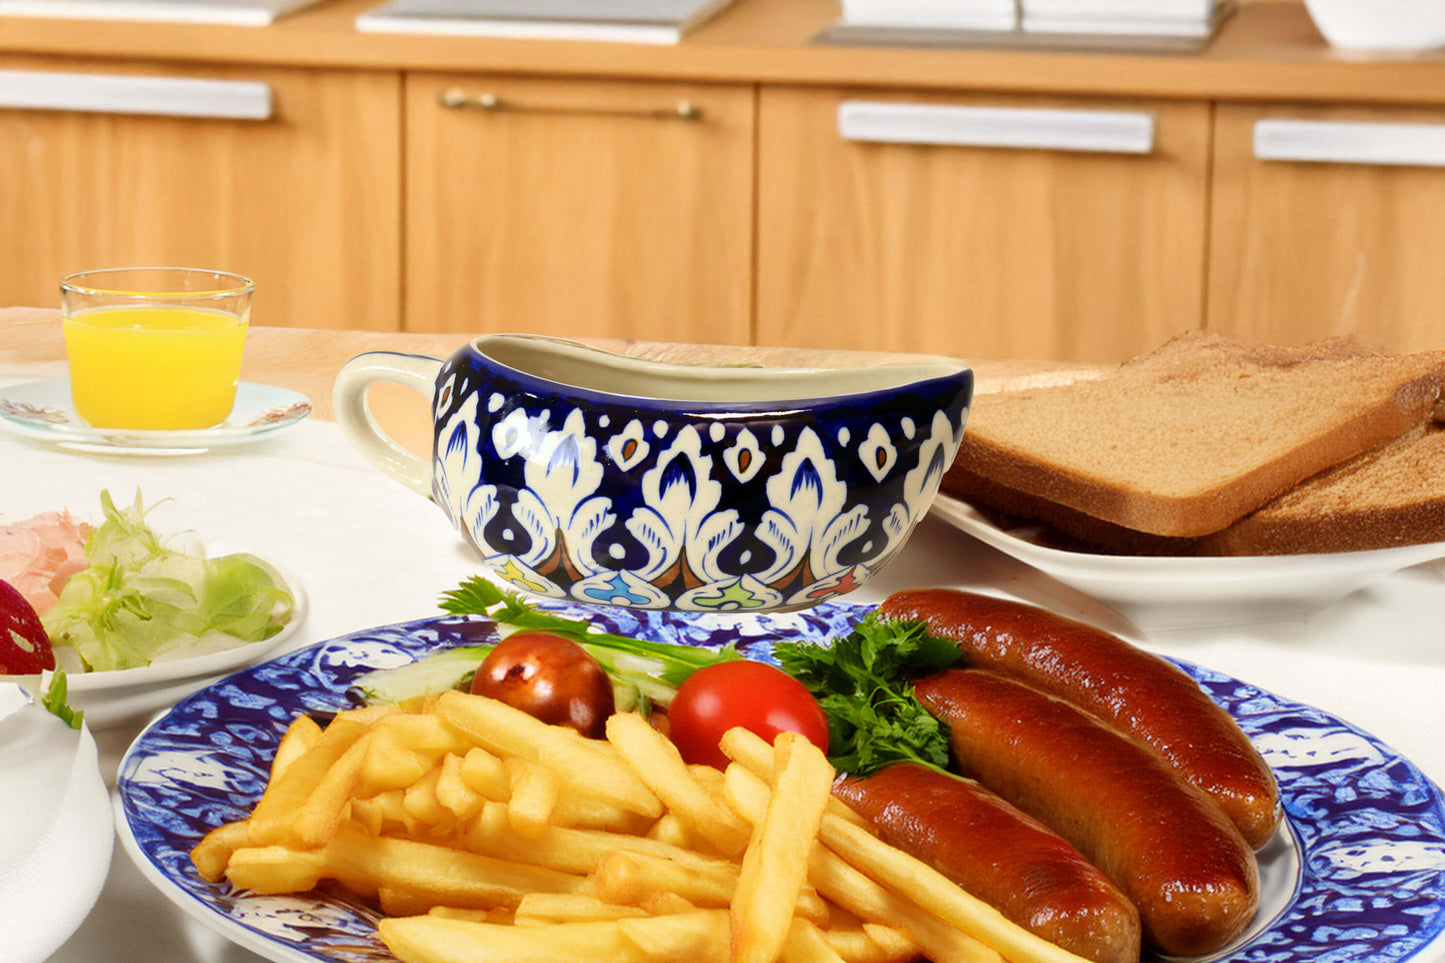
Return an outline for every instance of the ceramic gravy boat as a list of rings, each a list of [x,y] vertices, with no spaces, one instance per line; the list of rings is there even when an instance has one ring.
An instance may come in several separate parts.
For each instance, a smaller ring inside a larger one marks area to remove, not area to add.
[[[335,410],[346,437],[370,462],[436,502],[495,577],[531,594],[648,609],[781,611],[805,608],[857,588],[896,555],[930,505],[961,441],[974,385],[971,369],[946,361],[836,369],[713,367],[648,361],[554,338],[506,334],[477,337],[446,360],[390,353],[362,354],[344,366],[335,384]],[[403,448],[379,429],[365,402],[367,386],[381,380],[408,386],[432,399],[434,442],[430,463]]]

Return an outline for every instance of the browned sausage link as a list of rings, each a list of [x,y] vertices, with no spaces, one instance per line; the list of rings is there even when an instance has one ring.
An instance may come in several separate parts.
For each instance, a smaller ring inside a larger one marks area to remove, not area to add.
[[[1168,954],[1195,955],[1220,949],[1245,928],[1258,908],[1259,878],[1253,851],[1213,800],[1179,776],[1158,753],[1130,739],[1071,704],[1011,679],[981,669],[949,670],[919,681],[914,689],[921,702],[948,726],[960,769],[1062,835],[1112,879],[1138,908],[1145,940]]]
[[[834,794],[871,822],[885,841],[929,863],[970,893],[999,909],[1009,919],[1055,944],[1096,963],[1133,963],[1139,959],[1141,936],[1138,912],[1120,890],[1068,842],[978,783],[915,764],[897,764],[863,779],[848,778],[835,785]]]
[[[964,664],[996,670],[1074,703],[1160,751],[1186,779],[1212,796],[1256,850],[1270,839],[1280,819],[1279,793],[1272,771],[1232,718],[1205,693],[1194,680],[1168,662],[1108,632],[1030,605],[961,591],[936,589],[900,591],[879,606],[885,619],[926,621],[930,633],[959,642]]]

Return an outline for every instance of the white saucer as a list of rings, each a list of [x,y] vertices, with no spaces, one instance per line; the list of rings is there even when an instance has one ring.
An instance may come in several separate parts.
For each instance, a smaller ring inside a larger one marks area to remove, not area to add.
[[[235,405],[229,417],[219,425],[205,429],[164,431],[150,430],[101,429],[90,426],[75,412],[68,378],[23,383],[0,388],[0,425],[27,436],[55,443],[123,451],[196,450],[245,443],[297,423],[311,412],[310,400],[303,395],[283,388],[243,382],[238,385]]]

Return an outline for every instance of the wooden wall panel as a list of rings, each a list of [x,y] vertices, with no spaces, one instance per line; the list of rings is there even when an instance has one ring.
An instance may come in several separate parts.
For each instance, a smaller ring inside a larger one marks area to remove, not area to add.
[[[212,66],[196,69],[140,63],[76,63],[36,58],[6,58],[6,69],[66,70],[99,73],[262,81],[272,88],[274,115],[270,120],[220,120],[58,111],[0,109],[0,304],[57,305],[59,276],[77,270],[142,264],[211,267],[243,273],[258,281],[252,316],[257,324],[386,330],[400,326],[400,78],[395,73]]]
[[[1209,107],[1193,103],[1064,102],[975,96],[907,95],[834,89],[764,89],[760,107],[759,338],[763,343],[933,352],[969,357],[1017,357],[1085,361],[1117,361],[1157,344],[1175,332],[1201,326],[1209,138]],[[1149,156],[845,141],[838,132],[838,105],[848,99],[951,105],[1060,106],[1149,112],[1156,117],[1156,145]]]

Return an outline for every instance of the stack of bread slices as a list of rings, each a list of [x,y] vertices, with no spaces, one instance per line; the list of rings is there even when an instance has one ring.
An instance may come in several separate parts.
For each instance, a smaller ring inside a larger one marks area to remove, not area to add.
[[[1217,335],[1194,331],[1113,369],[1081,369],[1058,383],[981,393],[975,400],[961,449],[943,484],[943,492],[1012,519],[1038,520],[1091,549],[1123,554],[1256,555],[1352,551],[1445,540],[1445,428],[1434,420],[1445,385],[1445,351],[1394,356],[1373,352],[1346,338],[1298,348],[1243,345]]]

